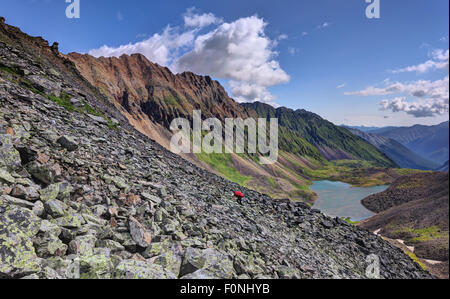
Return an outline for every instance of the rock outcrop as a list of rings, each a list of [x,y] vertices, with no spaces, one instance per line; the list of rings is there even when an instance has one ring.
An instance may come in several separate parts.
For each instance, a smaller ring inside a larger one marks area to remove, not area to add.
[[[432,277],[398,249],[367,231],[350,225],[339,219],[331,219],[299,202],[277,200],[237,185],[204,170],[169,152],[134,129],[98,91],[82,78],[71,63],[38,38],[30,38],[15,28],[0,23],[0,278],[142,278],[146,279],[199,278],[366,278],[367,256],[374,254],[379,257],[381,278],[428,278]],[[246,196],[241,206],[233,198],[234,190],[241,190]]]

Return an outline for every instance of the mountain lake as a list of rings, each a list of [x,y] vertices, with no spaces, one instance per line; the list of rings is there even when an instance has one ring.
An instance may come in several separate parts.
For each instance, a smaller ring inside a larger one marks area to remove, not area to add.
[[[360,187],[353,187],[349,184],[341,182],[323,181],[317,181],[309,188],[318,194],[318,198],[313,207],[313,208],[321,211],[325,214],[332,217],[348,217],[353,221],[360,221],[366,219],[376,214],[368,210],[361,204],[361,200],[371,195],[385,191],[390,186]]]

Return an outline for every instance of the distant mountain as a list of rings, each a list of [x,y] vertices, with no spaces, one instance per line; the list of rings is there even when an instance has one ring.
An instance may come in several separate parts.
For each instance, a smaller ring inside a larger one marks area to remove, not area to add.
[[[382,129],[381,127],[374,127],[358,126],[353,126],[341,125],[341,127],[344,127],[358,130],[362,132],[367,132],[375,130]]]
[[[259,102],[242,104],[244,108],[255,110],[260,117],[269,118],[278,118],[280,128],[282,129],[281,134],[285,133],[303,138],[309,143],[317,147],[322,155],[328,160],[349,159],[357,159],[375,162],[379,165],[389,167],[396,167],[395,163],[375,147],[364,140],[356,136],[345,128],[339,127],[315,114],[304,110],[294,110],[283,107],[277,109],[269,105]],[[287,136],[284,140],[286,144],[280,144],[281,149],[287,150],[292,145],[295,140]]]
[[[431,126],[416,125],[411,127],[393,127],[377,129],[369,131],[368,133],[373,133],[396,140],[414,152],[423,157],[439,165],[443,164],[449,160],[449,121],[437,125]]]
[[[362,138],[370,143],[376,147],[384,153],[401,167],[404,168],[416,169],[425,170],[435,170],[438,164],[435,163],[423,158],[417,154],[413,152],[406,147],[400,143],[394,140],[377,134],[369,133],[362,132],[356,129],[348,128],[352,133]]]
[[[447,172],[449,172],[449,162],[448,160],[445,164],[440,167],[436,169],[436,171]]]

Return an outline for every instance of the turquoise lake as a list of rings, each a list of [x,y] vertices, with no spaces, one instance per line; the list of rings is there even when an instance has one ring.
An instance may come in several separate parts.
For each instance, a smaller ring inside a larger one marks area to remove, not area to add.
[[[362,187],[353,187],[350,185],[342,182],[322,181],[317,181],[311,186],[311,190],[318,194],[318,199],[312,207],[321,211],[325,214],[332,217],[350,217],[352,221],[360,221],[368,218],[374,215],[374,213],[368,210],[361,204],[361,200],[368,196],[385,191],[390,186]]]

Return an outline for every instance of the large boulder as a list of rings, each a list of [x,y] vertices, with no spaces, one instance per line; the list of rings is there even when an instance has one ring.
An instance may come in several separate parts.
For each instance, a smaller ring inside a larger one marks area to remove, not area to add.
[[[22,207],[12,206],[14,207],[0,207],[0,277],[15,278],[20,278],[40,271],[40,264],[33,245],[32,238],[36,236],[40,229],[40,224],[41,220],[30,210]]]
[[[199,276],[206,276],[203,278],[229,279],[233,278],[233,263],[230,258],[226,255],[211,248],[205,249],[204,250],[193,248],[188,248],[185,253],[183,261],[181,266],[180,273],[181,278],[188,278],[191,276],[185,277],[186,275],[192,274],[200,270],[202,270],[193,276],[203,274]]]

